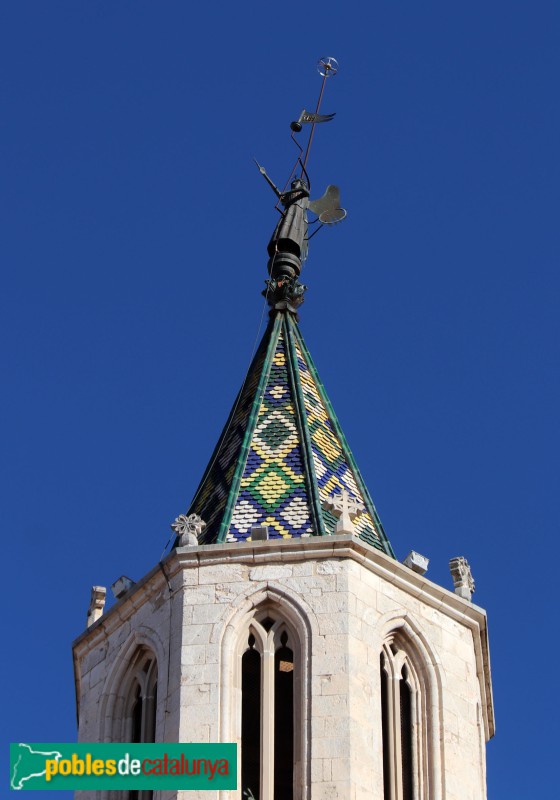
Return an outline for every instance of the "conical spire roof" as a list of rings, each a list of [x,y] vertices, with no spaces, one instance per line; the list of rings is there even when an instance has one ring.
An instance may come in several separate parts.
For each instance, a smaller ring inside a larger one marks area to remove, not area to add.
[[[352,525],[357,536],[389,555],[395,556],[304,342],[293,313],[286,309],[272,310],[272,317],[250,367],[188,513],[198,515],[207,523],[200,538],[201,544],[245,541],[251,538],[252,526],[268,526],[270,539],[329,535],[335,532],[337,518],[327,506],[329,498],[344,491],[359,506]]]

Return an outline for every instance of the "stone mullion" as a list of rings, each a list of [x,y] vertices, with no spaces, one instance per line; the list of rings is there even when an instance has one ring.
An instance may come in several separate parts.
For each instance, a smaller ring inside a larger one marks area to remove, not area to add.
[[[297,639],[292,646],[294,657],[294,692],[293,696],[294,732],[294,796],[295,800],[300,800],[304,797],[303,788],[303,771],[304,763],[302,760],[302,735],[305,735],[305,729],[303,724],[305,716],[302,712],[303,682],[302,677],[302,665],[303,651]]]
[[[152,741],[151,737],[152,733],[155,729],[155,713],[154,692],[153,688],[149,695],[144,698],[144,716],[142,724],[142,742],[148,742]]]
[[[423,732],[421,723],[422,715],[422,699],[415,687],[408,683],[411,690],[411,714],[412,736],[412,772],[413,794],[414,799],[423,797],[423,775],[419,767],[422,762],[421,756]]]
[[[403,800],[402,777],[401,721],[400,714],[400,676],[393,674],[394,664],[392,664],[393,669],[389,675],[388,686],[389,704],[389,741],[390,751],[389,758],[391,766],[391,773],[390,777],[391,785],[391,800]]]
[[[262,742],[261,775],[262,789],[261,796],[262,800],[273,800],[274,790],[274,652],[272,640],[269,640],[262,657],[262,721],[261,732]]]

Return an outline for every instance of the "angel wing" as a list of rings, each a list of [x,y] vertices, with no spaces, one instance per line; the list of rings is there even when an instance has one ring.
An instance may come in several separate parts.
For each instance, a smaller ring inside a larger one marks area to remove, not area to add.
[[[309,203],[309,209],[318,216],[328,211],[329,212],[340,208],[340,191],[338,187],[334,185],[329,185],[322,197]]]
[[[329,225],[335,224],[343,220],[347,214],[346,210],[340,207],[340,195],[339,188],[333,185],[329,185],[324,194],[320,199],[310,202],[308,208],[319,217],[321,223]]]

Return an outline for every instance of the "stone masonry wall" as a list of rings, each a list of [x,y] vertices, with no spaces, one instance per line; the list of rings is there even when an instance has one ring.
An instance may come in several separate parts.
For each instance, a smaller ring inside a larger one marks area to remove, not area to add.
[[[345,537],[328,537],[346,540],[337,551],[336,543],[291,547],[285,542],[225,546],[211,548],[183,548],[165,563],[172,593],[161,570],[155,570],[74,645],[80,674],[79,741],[110,740],[111,713],[118,713],[118,683],[134,648],[141,644],[152,647],[158,660],[157,740],[214,742],[235,740],[239,691],[234,685],[237,631],[243,620],[268,597],[305,631],[304,655],[310,679],[302,686],[303,704],[310,712],[311,742],[306,746],[302,778],[310,788],[302,790],[301,800],[376,800],[383,796],[379,660],[383,637],[395,627],[402,627],[426,653],[435,687],[431,693],[439,731],[432,760],[438,765],[425,799],[482,800],[486,797],[483,719],[484,712],[475,647],[472,605],[437,587],[363,544],[357,548]],[[216,800],[217,792],[179,792],[187,800]],[[241,790],[224,794],[235,800],[241,800]],[[80,792],[78,798],[88,800],[88,793]],[[176,796],[165,792],[161,800]]]

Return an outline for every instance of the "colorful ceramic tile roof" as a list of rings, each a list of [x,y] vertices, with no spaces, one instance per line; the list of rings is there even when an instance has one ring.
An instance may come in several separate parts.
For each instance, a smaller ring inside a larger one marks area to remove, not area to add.
[[[277,311],[268,326],[188,513],[197,513],[206,523],[202,543],[234,542],[250,539],[252,526],[268,526],[270,539],[333,534],[337,520],[333,513],[323,507],[329,496],[345,491],[362,507],[353,521],[356,535],[389,555],[394,554],[317,373],[293,315],[286,311]]]

